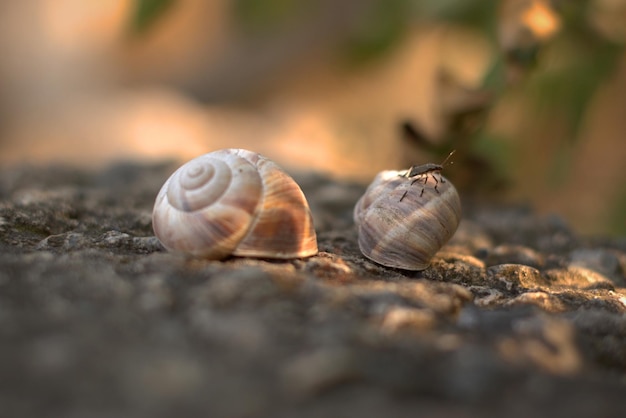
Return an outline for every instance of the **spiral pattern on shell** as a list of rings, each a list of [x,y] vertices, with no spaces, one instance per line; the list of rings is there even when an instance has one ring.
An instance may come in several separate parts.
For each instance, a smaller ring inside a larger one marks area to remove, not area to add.
[[[256,153],[240,149],[227,149],[209,153],[196,158],[183,165],[165,182],[157,196],[153,211],[153,228],[156,236],[168,250],[211,259],[222,259],[230,255],[282,259],[307,257],[317,253],[317,242],[311,214],[303,193],[294,180],[270,160]]]
[[[439,171],[430,172],[407,178],[407,171],[383,171],[377,175],[375,179],[357,203],[354,210],[354,218],[358,231],[358,242],[361,252],[368,258],[382,265],[409,270],[422,270],[426,268],[437,251],[452,237],[458,226],[461,216],[461,207],[459,195],[451,182],[441,175]]]

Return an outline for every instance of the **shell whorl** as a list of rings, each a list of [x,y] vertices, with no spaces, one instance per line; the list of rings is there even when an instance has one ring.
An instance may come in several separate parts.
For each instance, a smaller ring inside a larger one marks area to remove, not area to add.
[[[365,256],[382,265],[410,270],[424,270],[436,252],[452,237],[459,223],[461,215],[460,199],[454,186],[439,173],[429,173],[422,176],[420,181],[404,176],[406,172],[394,171],[384,171],[379,174],[358,202],[354,210],[354,219],[358,229],[358,241],[360,250]]]
[[[203,155],[183,165],[166,181],[157,196],[153,212],[153,226],[155,234],[168,250],[213,259],[221,259],[231,255],[238,255],[275,258],[288,258],[305,257],[317,253],[317,243],[311,215],[305,197],[296,183],[273,162],[253,152],[239,149],[227,149]]]

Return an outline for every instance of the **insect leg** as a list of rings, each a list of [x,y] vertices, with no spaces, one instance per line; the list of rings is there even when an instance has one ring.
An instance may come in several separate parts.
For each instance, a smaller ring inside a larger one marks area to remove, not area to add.
[[[435,184],[434,188],[437,193],[439,193],[438,188],[439,181],[437,179],[434,174],[430,173],[428,173],[425,178],[425,180],[423,184],[426,185],[428,182],[428,178],[429,176],[432,177],[435,183]]]

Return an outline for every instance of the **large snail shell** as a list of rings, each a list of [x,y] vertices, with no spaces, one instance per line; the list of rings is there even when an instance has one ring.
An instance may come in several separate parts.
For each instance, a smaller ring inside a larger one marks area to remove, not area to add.
[[[156,236],[168,250],[211,259],[222,259],[230,255],[285,259],[307,257],[317,253],[317,242],[311,214],[303,193],[295,181],[270,160],[254,152],[238,149],[227,149],[206,154],[192,160],[180,167],[165,183],[157,196],[153,211],[153,228]]]
[[[375,179],[358,202],[354,210],[354,219],[358,229],[358,241],[361,252],[368,258],[385,266],[411,270],[422,270],[427,268],[432,257],[452,236],[457,229],[461,216],[460,198],[454,186],[437,171],[410,177],[406,176],[407,171],[382,171]]]

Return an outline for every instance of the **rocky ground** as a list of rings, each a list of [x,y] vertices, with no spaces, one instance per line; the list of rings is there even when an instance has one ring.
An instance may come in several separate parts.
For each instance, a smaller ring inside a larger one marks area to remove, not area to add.
[[[424,272],[407,272],[378,266],[359,255],[351,210],[364,188],[309,174],[296,176],[312,205],[321,253],[309,259],[284,262],[232,258],[223,262],[184,259],[164,251],[151,232],[151,209],[156,192],[175,166],[120,164],[95,174],[60,168],[2,170],[0,184],[0,416],[5,417],[369,417],[473,417],[496,416],[521,417],[622,417],[626,408],[626,239],[585,239],[578,236],[558,217],[540,218],[525,208],[493,208],[464,201],[464,219],[456,235]]]

